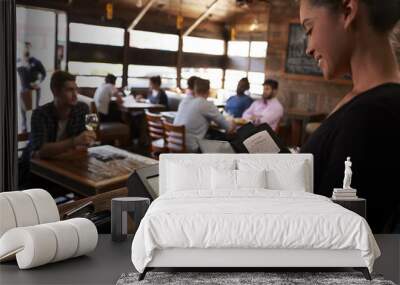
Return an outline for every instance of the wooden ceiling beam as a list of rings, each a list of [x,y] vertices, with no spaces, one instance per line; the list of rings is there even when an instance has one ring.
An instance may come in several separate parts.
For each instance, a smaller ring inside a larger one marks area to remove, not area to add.
[[[183,33],[183,36],[187,36],[203,21],[212,11],[216,6],[216,4],[220,1],[218,0],[214,0],[214,1],[200,17]]]
[[[129,30],[131,30],[135,28],[136,26],[144,16],[156,0],[149,0],[145,7],[143,7],[143,8],[140,12],[132,22],[129,26],[128,29]]]

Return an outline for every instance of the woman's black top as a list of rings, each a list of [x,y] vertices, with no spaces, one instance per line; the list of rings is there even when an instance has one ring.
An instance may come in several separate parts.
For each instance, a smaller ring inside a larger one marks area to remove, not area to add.
[[[344,162],[349,155],[351,157],[353,174],[351,187],[356,189],[359,197],[367,199],[367,219],[374,233],[386,231],[396,219],[399,223],[400,194],[400,84],[388,83],[373,88],[355,97],[341,107],[324,121],[300,150],[304,153],[312,153],[314,157],[314,193],[330,197],[334,188],[341,188],[343,184],[344,172]]]

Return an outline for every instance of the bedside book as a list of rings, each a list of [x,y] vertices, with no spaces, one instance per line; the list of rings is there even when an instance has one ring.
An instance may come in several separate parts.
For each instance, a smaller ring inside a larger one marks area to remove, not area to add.
[[[349,189],[335,188],[332,195],[332,199],[341,200],[353,200],[358,198],[357,195],[357,190],[355,189]]]
[[[346,189],[338,188],[334,188],[334,191],[332,192],[337,193],[355,193],[358,191],[355,189]]]
[[[359,199],[358,196],[342,196],[332,195],[332,199],[337,200],[355,200]]]

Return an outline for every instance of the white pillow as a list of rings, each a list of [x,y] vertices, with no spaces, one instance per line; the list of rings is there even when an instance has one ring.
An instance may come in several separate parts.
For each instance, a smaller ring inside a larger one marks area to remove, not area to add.
[[[240,159],[237,161],[239,170],[253,170],[266,169],[267,182],[267,186],[266,188],[274,190],[302,191],[303,192],[310,188],[308,179],[310,170],[305,160],[277,159],[266,160],[260,159]]]
[[[236,179],[236,170],[232,170],[220,169],[212,168],[211,172],[212,182],[212,187],[211,185],[212,190],[228,190],[233,191],[231,190],[236,190],[237,186]]]
[[[240,170],[236,170],[236,174],[237,188],[267,188],[267,171],[265,169],[258,171]]]
[[[212,186],[211,186],[214,191],[223,190],[231,190],[229,191],[239,190],[243,188],[266,188],[267,184],[266,170],[250,170],[252,171],[244,170],[233,170],[219,169],[213,168],[211,172],[212,174]]]
[[[229,163],[224,162],[220,162],[208,165],[201,164],[177,163],[170,162],[167,166],[169,175],[167,181],[167,191],[209,190],[211,190],[211,178],[212,168],[216,168],[222,171],[227,171],[231,170],[235,168],[235,161],[229,161]]]

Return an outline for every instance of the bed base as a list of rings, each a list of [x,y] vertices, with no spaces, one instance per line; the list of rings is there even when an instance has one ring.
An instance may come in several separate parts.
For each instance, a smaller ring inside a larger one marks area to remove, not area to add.
[[[143,272],[139,276],[139,280],[143,280],[147,272],[156,269],[165,269],[179,271],[199,271],[211,272],[220,270],[227,271],[241,272],[254,271],[268,272],[280,270],[289,271],[311,271],[315,272],[334,271],[344,271],[353,268],[354,270],[361,271],[367,280],[371,280],[371,277],[359,250],[354,250],[344,249],[340,250],[324,249],[273,249],[219,248],[207,248],[203,249],[195,248],[169,248],[167,249],[158,249],[154,251],[153,257]]]
[[[154,270],[162,271],[187,272],[187,271],[194,272],[318,272],[345,271],[352,268],[330,268],[332,270],[327,270],[328,268],[300,268],[292,267],[284,268],[280,267],[260,268],[223,268],[219,267],[207,268],[203,267],[199,268],[191,267],[173,268],[159,267],[160,268],[152,267],[146,267],[143,272],[139,274],[138,281],[142,281],[145,277],[148,272]],[[371,276],[367,267],[353,267],[352,269],[356,271],[360,271],[363,275],[366,280],[372,280]]]

